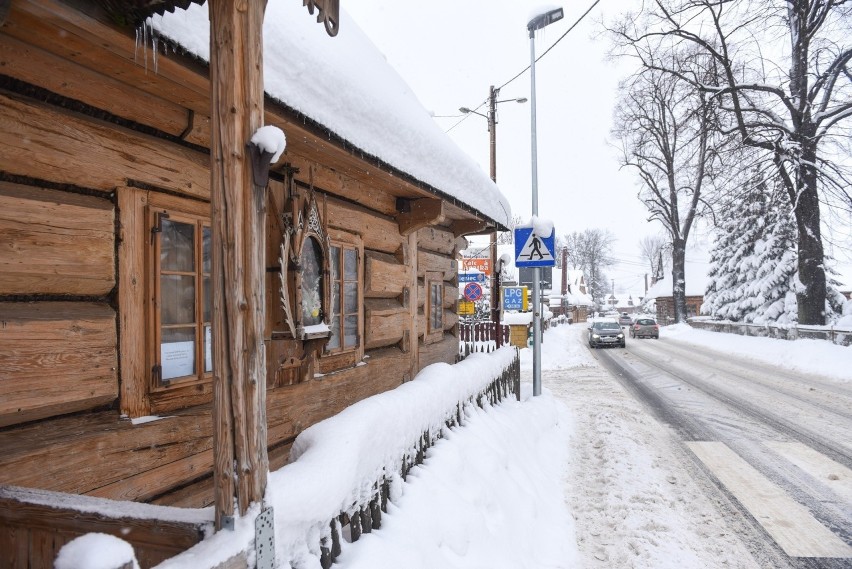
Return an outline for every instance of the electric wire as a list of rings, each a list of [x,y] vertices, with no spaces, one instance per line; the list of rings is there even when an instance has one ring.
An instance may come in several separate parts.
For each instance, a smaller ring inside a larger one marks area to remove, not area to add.
[[[540,55],[535,60],[536,64],[548,53],[578,25],[591,11],[601,0],[595,0],[592,4],[565,32],[549,47]],[[447,133],[451,131],[480,109],[488,104],[488,98],[476,107],[470,113],[466,113],[460,120],[455,123],[445,131]],[[529,70],[531,66],[529,65],[495,90],[498,91],[511,83],[520,77]]]

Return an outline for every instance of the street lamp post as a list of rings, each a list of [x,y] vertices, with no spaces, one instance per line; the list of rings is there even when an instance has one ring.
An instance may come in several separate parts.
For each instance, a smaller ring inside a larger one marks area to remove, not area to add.
[[[536,117],[535,43],[534,38],[536,31],[563,18],[563,8],[556,8],[534,16],[527,24],[530,39],[531,101],[531,161],[532,183],[532,216],[538,216],[538,210],[537,148]],[[533,267],[533,396],[541,395],[541,319],[540,296],[540,267]]]
[[[527,99],[523,97],[510,99],[496,100],[500,90],[491,85],[489,95],[489,108],[487,116],[466,107],[460,107],[459,111],[466,114],[470,113],[483,116],[487,119],[490,142],[490,177],[496,184],[496,109],[498,103],[509,102],[526,103]],[[500,331],[499,279],[497,273],[497,234],[496,230],[490,234],[490,255],[492,272],[491,303],[492,320],[495,330],[495,341],[497,349],[502,346],[502,335]]]

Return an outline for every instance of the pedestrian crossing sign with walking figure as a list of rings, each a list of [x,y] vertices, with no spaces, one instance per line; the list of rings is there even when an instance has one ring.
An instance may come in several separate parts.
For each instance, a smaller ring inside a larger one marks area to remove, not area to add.
[[[515,267],[550,267],[555,266],[555,258],[552,254],[555,249],[555,232],[553,229],[549,236],[542,236],[537,234],[534,227],[516,227],[514,231],[515,255]]]

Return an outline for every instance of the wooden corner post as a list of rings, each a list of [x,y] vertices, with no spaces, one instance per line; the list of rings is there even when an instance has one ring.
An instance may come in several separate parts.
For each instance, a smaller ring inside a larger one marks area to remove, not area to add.
[[[211,210],[213,234],[212,285],[213,292],[214,458],[214,494],[217,530],[234,514],[234,497],[243,516],[252,502],[262,502],[268,472],[264,330],[265,290],[265,188],[254,187],[247,145],[252,135],[263,123],[263,56],[262,29],[266,1],[212,0],[208,2],[210,19],[211,145]]]

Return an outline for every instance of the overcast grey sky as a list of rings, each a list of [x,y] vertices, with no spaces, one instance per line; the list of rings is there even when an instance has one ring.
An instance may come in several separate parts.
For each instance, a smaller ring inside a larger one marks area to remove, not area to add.
[[[647,223],[647,210],[637,198],[634,172],[618,170],[617,150],[608,144],[618,80],[629,72],[629,64],[606,61],[607,39],[600,36],[600,19],[613,17],[631,5],[631,0],[602,0],[583,21],[536,64],[536,99],[538,162],[539,215],[553,220],[559,235],[591,228],[608,229],[616,237],[615,256],[624,262],[608,271],[619,289],[638,294],[644,291],[644,275],[648,270],[639,255],[638,242],[643,236],[660,232],[660,225]],[[543,3],[520,0],[433,0],[429,2],[389,2],[385,0],[354,0],[342,6],[402,76],[445,131],[467,153],[489,171],[489,137],[485,118],[476,115],[460,116],[458,108],[464,106],[485,113],[490,84],[502,88],[499,99],[530,98],[530,71],[514,79],[530,62],[530,43],[526,27],[531,12]],[[528,220],[532,212],[531,183],[530,104],[507,102],[498,105],[497,146],[497,183],[512,205],[513,214]],[[550,47],[595,1],[562,4],[566,17],[548,27],[534,39],[537,57]]]

